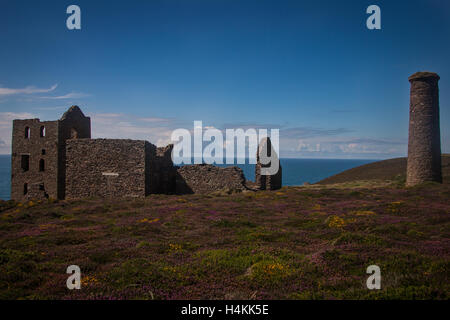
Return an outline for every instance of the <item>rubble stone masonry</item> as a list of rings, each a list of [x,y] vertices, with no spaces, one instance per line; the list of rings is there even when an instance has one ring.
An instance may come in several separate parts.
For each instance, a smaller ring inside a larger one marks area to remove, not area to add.
[[[146,194],[146,153],[145,155],[146,142],[142,140],[97,139],[73,139],[66,142],[67,146],[66,153],[67,157],[66,164],[66,198],[71,199],[91,197],[144,197]]]
[[[11,198],[18,200],[25,200],[35,198],[41,198],[50,197],[56,199],[58,196],[58,170],[59,166],[58,159],[58,141],[59,121],[41,121],[38,119],[29,119],[27,120],[13,120],[13,126],[12,143]]]
[[[242,169],[235,167],[226,167],[224,168],[206,164],[198,164],[194,165],[186,165],[177,169],[176,189],[178,194],[193,193],[205,194],[217,191],[225,190],[242,191],[246,189],[245,178]]]
[[[142,140],[116,139],[91,139],[91,129],[90,118],[85,116],[78,106],[71,106],[58,121],[40,121],[39,119],[13,120],[12,155],[11,198],[18,201],[47,198],[72,199],[95,197],[117,198],[122,197],[143,197],[155,193],[171,194],[198,193],[208,193],[225,190],[239,191],[247,189],[245,177],[242,170],[237,167],[219,167],[211,165],[187,165],[180,168],[173,165],[172,154],[173,145],[158,148],[149,142]],[[281,170],[278,176],[264,178],[269,189],[281,187]]]
[[[442,182],[441,161],[440,126],[439,119],[439,95],[438,82],[440,78],[436,73],[428,72],[417,72],[408,78],[411,84],[410,97],[410,111],[409,134],[408,148],[407,171],[407,176],[406,185],[411,186],[419,184],[427,181]]]

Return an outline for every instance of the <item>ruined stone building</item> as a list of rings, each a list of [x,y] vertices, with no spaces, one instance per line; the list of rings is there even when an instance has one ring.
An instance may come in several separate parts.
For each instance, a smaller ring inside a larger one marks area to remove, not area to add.
[[[37,119],[13,120],[12,150],[11,199],[18,200],[51,198],[58,199],[73,199],[91,197],[142,197],[156,193],[170,194],[199,193],[208,193],[225,189],[244,190],[249,188],[262,189],[275,189],[281,187],[281,171],[276,183],[252,186],[247,182],[241,169],[236,167],[223,168],[205,164],[177,167],[173,165],[171,156],[173,144],[159,148],[147,141],[123,139],[91,139],[91,131],[90,118],[85,116],[78,106],[71,106],[58,121],[41,121]]]
[[[68,140],[91,138],[90,118],[84,116],[79,107],[72,107],[57,121],[41,121],[37,119],[13,120],[12,145],[11,199],[39,198],[48,197],[64,200],[66,191],[66,144]]]

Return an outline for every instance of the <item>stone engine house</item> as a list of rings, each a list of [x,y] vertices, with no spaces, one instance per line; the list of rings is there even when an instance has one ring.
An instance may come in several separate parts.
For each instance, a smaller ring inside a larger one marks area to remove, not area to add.
[[[78,107],[73,106],[57,121],[41,121],[37,119],[13,120],[12,144],[11,199],[22,199],[51,197],[57,199],[64,199],[66,191],[66,141],[91,137],[90,118],[85,116]]]
[[[205,164],[177,167],[173,165],[171,156],[173,145],[159,148],[147,141],[123,139],[91,139],[91,129],[90,118],[85,116],[78,106],[72,106],[57,121],[41,121],[37,119],[13,120],[12,148],[11,198],[19,201],[31,199],[73,199],[91,197],[143,197],[155,193],[173,194],[198,193],[208,193],[225,189],[240,190],[252,189],[257,190],[266,189],[266,185],[254,184],[246,180],[241,169],[237,167],[224,168]],[[281,171],[275,185],[267,184],[267,189],[281,188]],[[261,180],[256,171],[256,181]]]

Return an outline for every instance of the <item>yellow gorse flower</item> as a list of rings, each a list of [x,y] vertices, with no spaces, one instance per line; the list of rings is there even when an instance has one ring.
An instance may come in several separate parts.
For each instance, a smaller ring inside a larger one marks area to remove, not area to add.
[[[172,252],[177,252],[182,250],[182,246],[179,244],[169,244],[169,250]]]
[[[331,216],[328,223],[328,226],[334,228],[341,228],[345,226],[346,224],[344,219],[339,217],[340,216]]]
[[[93,276],[89,276],[87,275],[81,278],[81,284],[84,285],[88,286],[91,285],[95,285],[99,283],[99,280]]]
[[[141,223],[152,223],[156,222],[160,220],[161,219],[157,218],[150,220],[146,218],[144,218],[138,221]]]

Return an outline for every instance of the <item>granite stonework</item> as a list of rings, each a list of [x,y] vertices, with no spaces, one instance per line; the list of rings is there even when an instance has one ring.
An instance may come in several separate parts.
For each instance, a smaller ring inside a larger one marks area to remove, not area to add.
[[[428,72],[418,72],[409,77],[411,86],[410,93],[410,114],[409,131],[406,186],[413,186],[427,181],[442,182],[441,156],[440,128],[439,117],[439,93],[438,82],[440,78],[436,73]]]
[[[188,193],[205,194],[223,190],[242,191],[247,189],[245,177],[242,169],[234,166],[232,167],[219,167],[207,164],[196,164],[192,165],[186,165],[178,168],[177,171],[176,187],[177,193],[183,194]]]
[[[181,167],[174,166],[172,159],[173,145],[158,147],[144,140],[115,139],[91,139],[91,129],[90,118],[85,116],[78,106],[71,106],[58,121],[40,121],[39,119],[13,120],[12,155],[11,198],[18,201],[49,198],[62,199],[74,199],[92,197],[116,198],[121,197],[144,197],[151,194],[209,193],[224,190],[242,191],[248,189],[246,185],[251,185],[245,178],[241,169],[236,167],[223,168],[210,165],[188,165]],[[275,189],[281,186],[281,168],[279,176],[265,178],[267,189]]]
[[[146,193],[146,142],[138,140],[100,139],[75,139],[67,141],[66,152],[67,156],[66,165],[66,198],[71,199],[91,197],[108,197],[110,198],[126,196],[133,197],[145,197]]]
[[[61,119],[54,121],[40,121],[39,119],[13,120],[12,141],[11,199],[22,200],[48,198],[55,198],[63,199],[65,190],[65,144],[67,139],[71,139],[74,135],[77,137],[90,138],[90,118],[85,116],[78,107],[73,106],[65,113]]]

